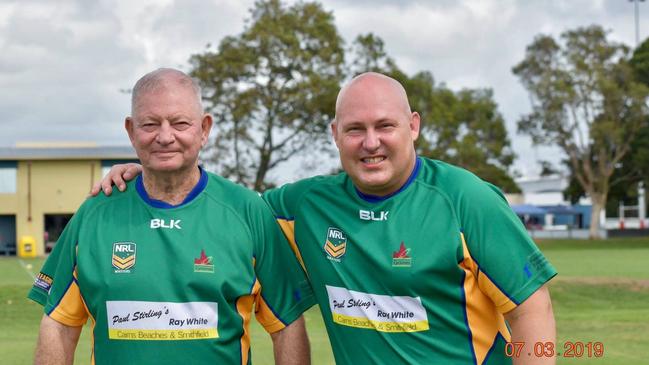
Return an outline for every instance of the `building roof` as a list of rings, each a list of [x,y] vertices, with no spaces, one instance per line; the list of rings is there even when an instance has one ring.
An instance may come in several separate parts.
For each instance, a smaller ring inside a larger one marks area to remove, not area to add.
[[[101,146],[79,145],[41,145],[43,146],[7,147],[0,146],[0,161],[46,160],[75,160],[98,159],[137,159],[137,156],[132,146]]]
[[[583,213],[581,213],[569,206],[561,205],[549,205],[547,206],[541,206],[541,208],[546,210],[549,213],[557,215],[578,215]]]
[[[524,194],[535,193],[540,193],[563,192],[568,185],[568,178],[560,175],[551,175],[552,176],[518,178],[518,179],[514,180]]]
[[[544,209],[534,205],[526,204],[514,204],[516,205],[511,205],[512,210],[518,215],[543,215],[547,213],[548,212]]]

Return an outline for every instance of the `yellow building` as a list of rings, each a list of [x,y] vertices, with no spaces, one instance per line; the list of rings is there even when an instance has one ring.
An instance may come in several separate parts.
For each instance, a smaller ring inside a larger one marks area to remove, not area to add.
[[[113,164],[136,161],[137,157],[131,146],[103,146],[62,144],[58,145],[25,145],[17,147],[0,147],[0,254],[12,254],[16,252],[17,242],[24,237],[33,237],[36,253],[41,256],[50,249],[73,214],[88,195],[91,186],[105,174]]]

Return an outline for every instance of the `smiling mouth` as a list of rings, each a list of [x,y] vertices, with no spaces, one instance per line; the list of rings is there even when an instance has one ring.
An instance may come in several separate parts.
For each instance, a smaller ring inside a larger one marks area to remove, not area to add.
[[[371,164],[375,164],[384,161],[386,158],[383,156],[380,156],[376,157],[369,157],[363,158],[360,160],[364,163]]]

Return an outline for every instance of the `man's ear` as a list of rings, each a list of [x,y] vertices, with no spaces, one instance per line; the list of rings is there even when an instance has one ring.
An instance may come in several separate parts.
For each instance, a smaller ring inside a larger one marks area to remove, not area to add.
[[[336,121],[335,119],[331,122],[330,127],[332,136],[336,145],[338,146],[338,126]]]
[[[201,124],[202,131],[201,142],[201,146],[205,146],[205,145],[208,141],[209,136],[211,129],[213,125],[213,117],[209,114],[205,114],[202,119]]]
[[[131,142],[132,144],[134,140],[133,132],[134,126],[134,122],[132,118],[132,117],[129,116],[125,118],[124,126]]]
[[[416,112],[412,112],[410,119],[409,125],[411,132],[412,140],[414,141],[418,138],[420,130],[420,115]]]

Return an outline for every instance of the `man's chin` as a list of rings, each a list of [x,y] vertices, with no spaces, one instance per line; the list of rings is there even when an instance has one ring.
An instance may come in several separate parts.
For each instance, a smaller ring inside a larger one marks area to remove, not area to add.
[[[356,185],[358,189],[362,192],[366,194],[380,196],[388,194],[387,190],[388,190],[389,179],[385,177],[381,176],[359,176]]]
[[[181,172],[187,167],[179,163],[169,162],[164,163],[156,163],[150,164],[145,168],[153,173],[168,173]]]

